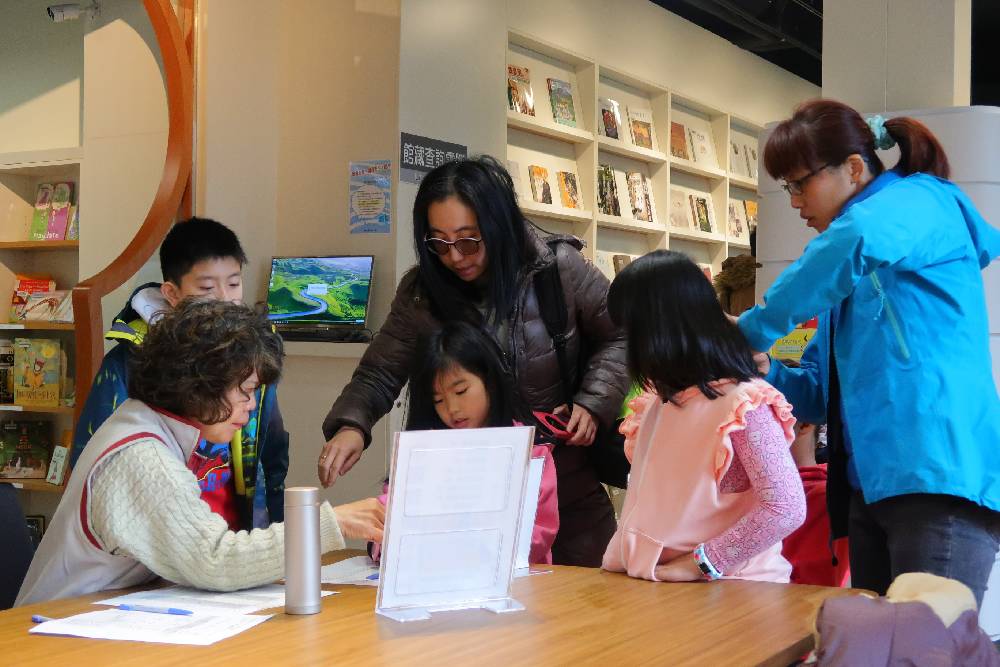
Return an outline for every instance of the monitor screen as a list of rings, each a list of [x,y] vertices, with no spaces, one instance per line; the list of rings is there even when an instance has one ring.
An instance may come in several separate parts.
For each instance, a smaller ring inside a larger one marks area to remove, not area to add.
[[[280,325],[355,325],[361,327],[366,323],[373,263],[373,256],[340,256],[336,257],[274,257],[272,261],[267,300],[269,319]]]

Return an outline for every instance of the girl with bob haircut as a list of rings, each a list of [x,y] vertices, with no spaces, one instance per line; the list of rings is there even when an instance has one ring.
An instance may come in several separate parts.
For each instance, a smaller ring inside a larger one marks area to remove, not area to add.
[[[406,430],[486,428],[518,425],[510,389],[506,384],[501,360],[493,342],[484,334],[467,323],[457,322],[446,325],[421,341],[418,365],[409,381],[409,402]],[[535,444],[531,457],[544,459],[528,562],[539,564],[552,563],[551,547],[559,527],[556,472],[549,445]]]
[[[971,588],[980,604],[998,548],[1000,474],[995,447],[1000,440],[1000,399],[991,372],[988,318],[981,272],[1000,252],[1000,232],[984,220],[968,197],[947,179],[951,170],[944,149],[927,127],[913,118],[865,118],[848,106],[830,99],[806,102],[772,132],[764,151],[764,164],[770,176],[781,180],[802,220],[819,234],[769,288],[764,303],[742,314],[738,325],[755,350],[764,351],[799,323],[818,315],[821,323],[796,370],[761,357],[760,371],[794,403],[796,417],[811,423],[828,423],[829,460],[827,495],[833,538],[849,535],[852,584],[882,594],[900,573],[922,571],[957,579]],[[899,162],[887,171],[876,151],[899,146]]]
[[[597,567],[615,526],[614,511],[586,447],[593,444],[599,425],[609,429],[618,416],[627,386],[624,339],[606,312],[607,278],[580,254],[581,242],[573,236],[539,237],[520,210],[510,175],[495,159],[485,156],[446,163],[429,172],[421,183],[413,206],[414,246],[419,264],[401,279],[387,319],[362,358],[351,381],[331,408],[323,427],[327,441],[318,460],[318,475],[327,487],[354,465],[369,441],[373,424],[388,412],[418,361],[418,341],[446,324],[463,321],[484,332],[498,350],[519,404],[531,411],[562,413],[567,421],[567,437],[553,449],[559,481],[560,530],[553,547],[554,563]],[[542,316],[542,308],[533,283],[536,274],[556,265],[567,311],[565,347],[573,405],[567,405],[557,355]]]
[[[619,526],[604,555],[603,568],[654,581],[688,581],[700,579],[737,578],[788,583],[792,567],[781,555],[781,540],[805,521],[804,491],[789,448],[794,436],[790,405],[779,392],[758,377],[751,350],[736,326],[727,319],[708,280],[697,265],[681,253],[659,250],[636,259],[617,276],[609,292],[610,315],[627,333],[629,372],[646,391],[630,402],[631,413],[621,427],[632,469]]]
[[[262,311],[218,300],[185,300],[162,316],[130,358],[129,397],[94,434],[76,465],[51,524],[33,560],[15,604],[19,605],[144,584],[158,577],[183,585],[223,592],[271,583],[284,575],[283,523],[273,523],[267,528],[235,532],[208,504],[193,472],[201,463],[195,451],[202,440],[225,444],[244,426],[254,406],[254,393],[259,385],[276,383],[281,373],[283,346]],[[344,549],[344,538],[380,539],[385,509],[373,498],[333,508],[324,501],[320,510],[322,552]],[[236,493],[230,478],[228,494]]]

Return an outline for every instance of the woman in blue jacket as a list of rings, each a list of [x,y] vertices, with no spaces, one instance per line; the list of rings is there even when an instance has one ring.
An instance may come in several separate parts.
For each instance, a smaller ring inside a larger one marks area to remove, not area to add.
[[[779,277],[765,295],[765,303],[742,314],[738,325],[756,350],[766,350],[798,323],[820,314],[820,327],[797,370],[771,363],[766,376],[795,405],[797,417],[813,423],[827,420],[831,450],[828,502],[834,536],[849,534],[853,585],[883,593],[900,572],[923,571],[954,578],[970,586],[980,603],[997,552],[1000,529],[1000,402],[991,372],[987,312],[981,271],[1000,253],[1000,233],[983,220],[969,199],[948,179],[949,167],[943,147],[921,122],[907,118],[864,120],[855,110],[832,100],[817,100],[805,103],[775,129],[764,150],[765,168],[783,183],[805,224],[821,233]],[[900,161],[887,172],[875,150],[900,147]]]

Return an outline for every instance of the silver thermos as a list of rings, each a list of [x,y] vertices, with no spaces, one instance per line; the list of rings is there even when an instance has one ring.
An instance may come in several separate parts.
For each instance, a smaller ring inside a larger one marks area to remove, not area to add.
[[[290,614],[315,614],[321,610],[321,547],[320,543],[319,490],[315,487],[294,487],[285,489],[285,516],[284,529],[285,551],[285,613]]]

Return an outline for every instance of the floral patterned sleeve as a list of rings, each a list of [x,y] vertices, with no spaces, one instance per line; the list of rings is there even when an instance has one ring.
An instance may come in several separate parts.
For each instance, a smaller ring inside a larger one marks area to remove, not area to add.
[[[741,463],[758,502],[751,511],[720,535],[705,543],[705,552],[712,564],[724,574],[783,539],[801,525],[805,520],[806,506],[803,485],[794,462],[780,422],[769,405],[764,404],[745,414],[746,429],[730,433],[734,453]]]

